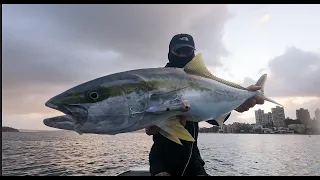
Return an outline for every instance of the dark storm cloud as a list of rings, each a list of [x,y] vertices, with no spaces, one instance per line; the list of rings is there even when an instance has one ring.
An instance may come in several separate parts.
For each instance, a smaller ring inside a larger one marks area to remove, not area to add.
[[[2,43],[3,93],[3,107],[4,113],[22,113],[43,112],[45,108],[43,104],[49,97],[79,83],[110,73],[137,68],[164,66],[167,60],[168,42],[175,33],[191,33],[195,38],[197,49],[201,52],[205,52],[204,57],[210,57],[205,64],[212,65],[219,65],[219,57],[228,54],[221,42],[225,23],[229,17],[226,5],[3,5],[2,20]]]
[[[269,71],[268,78],[266,85],[266,91],[265,93],[269,96],[280,96],[284,97],[295,96],[315,96],[320,97],[320,56],[318,53],[306,51],[299,49],[295,47],[289,47],[284,54],[277,56],[269,61],[268,65],[269,66],[265,69]],[[245,78],[244,83],[246,85],[253,84],[256,82],[249,78]]]

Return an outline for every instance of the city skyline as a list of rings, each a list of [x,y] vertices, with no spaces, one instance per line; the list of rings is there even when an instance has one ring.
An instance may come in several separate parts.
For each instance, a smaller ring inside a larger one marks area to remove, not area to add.
[[[299,119],[302,124],[308,124],[306,123],[310,120],[314,120],[319,121],[320,119],[319,117],[318,119],[317,116],[318,115],[320,117],[320,110],[318,107],[315,111],[315,116],[316,117],[312,118],[310,113],[308,109],[301,108],[297,109],[296,110],[296,118],[288,117],[290,116],[285,116],[285,112],[283,107],[277,106],[273,107],[275,108],[271,108],[271,112],[265,112],[264,110],[260,109],[253,111],[255,112],[255,116],[256,124],[262,125],[264,126],[268,124],[271,118],[274,127],[280,127],[284,126],[284,120],[288,118],[291,119]],[[271,116],[272,118],[269,117]]]
[[[320,121],[320,109],[318,107],[315,112],[315,119],[318,121]]]
[[[319,108],[315,108],[317,109],[312,113],[309,112],[311,120],[312,119],[316,119],[317,121],[316,115],[315,115],[318,109],[319,115],[319,119],[320,117],[320,109]],[[270,113],[271,112],[271,110],[270,108],[270,112],[269,111],[265,111],[265,110],[258,108],[260,109],[255,110],[254,112],[258,110],[263,110],[264,112],[265,113]],[[306,110],[310,111],[309,110],[302,107],[298,109],[295,110],[298,110],[302,108],[302,109]],[[286,116],[286,118],[289,117],[290,118],[294,118],[290,116]],[[286,108],[283,109],[286,110]],[[296,119],[296,116],[295,117]]]

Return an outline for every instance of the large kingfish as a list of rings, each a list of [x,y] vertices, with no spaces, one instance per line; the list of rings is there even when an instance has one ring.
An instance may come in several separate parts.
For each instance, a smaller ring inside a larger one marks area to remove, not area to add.
[[[132,70],[113,74],[98,78],[84,83],[70,89],[52,98],[45,103],[46,106],[60,111],[67,115],[55,117],[45,119],[43,123],[47,126],[60,129],[73,130],[79,133],[110,134],[110,135],[134,131],[149,127],[154,125],[160,128],[160,133],[169,139],[181,145],[180,139],[191,141],[195,141],[189,133],[179,122],[176,115],[183,115],[187,117],[187,121],[197,122],[211,120],[216,120],[219,125],[222,125],[226,116],[233,110],[253,96],[258,95],[264,99],[279,105],[280,104],[264,96],[263,88],[257,91],[249,90],[239,85],[219,78],[211,74],[207,69],[202,59],[201,53],[199,54],[183,68],[153,68]],[[264,86],[267,77],[264,73],[255,85]]]

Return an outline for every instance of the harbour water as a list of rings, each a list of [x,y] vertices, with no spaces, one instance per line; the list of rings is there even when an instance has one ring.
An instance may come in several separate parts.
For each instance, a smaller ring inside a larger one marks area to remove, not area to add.
[[[79,135],[75,132],[61,131],[56,131],[52,132],[30,132],[26,133],[2,132],[2,176],[10,175],[21,176],[28,175],[37,176],[60,175],[77,176],[82,175],[105,176],[113,176],[132,168],[136,168],[142,166],[148,166],[148,156],[152,142],[151,136],[141,133],[130,133],[111,136],[101,135]],[[264,134],[209,134],[200,133],[198,141],[198,145],[202,156],[206,163],[205,168],[210,175],[215,175],[222,176],[227,175],[240,176],[247,175],[251,176],[258,175],[266,176],[270,175],[291,176],[296,176],[301,175],[305,176],[320,175],[320,136],[296,135]]]

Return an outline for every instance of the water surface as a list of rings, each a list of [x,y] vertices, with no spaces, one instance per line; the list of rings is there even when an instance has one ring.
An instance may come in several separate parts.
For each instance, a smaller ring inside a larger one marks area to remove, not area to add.
[[[151,137],[141,133],[130,133],[111,136],[101,135],[79,135],[74,132],[60,131],[62,132],[44,132],[14,133],[10,132],[2,133],[2,175],[38,175],[42,176],[53,175],[76,175],[113,176],[129,169],[148,165],[148,156],[152,142]],[[198,145],[202,156],[206,163],[205,168],[210,175],[303,175],[320,175],[320,136],[294,135],[272,135],[250,134],[200,134]]]

